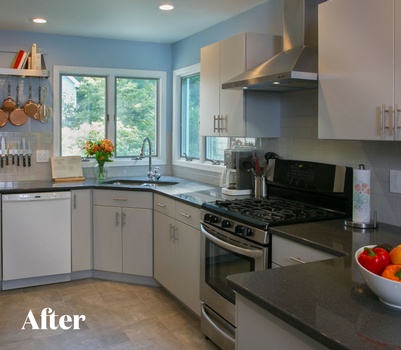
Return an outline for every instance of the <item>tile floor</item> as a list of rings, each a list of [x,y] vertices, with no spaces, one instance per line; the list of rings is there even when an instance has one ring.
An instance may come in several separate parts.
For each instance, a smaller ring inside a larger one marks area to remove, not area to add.
[[[200,321],[165,291],[160,288],[93,279],[87,279],[78,281],[6,291],[0,291],[0,349],[27,350],[90,349],[114,349],[118,350],[137,349],[175,349],[201,349],[214,350],[218,349],[210,340],[206,340],[200,330]],[[31,309],[40,328],[40,312],[48,306],[56,311],[56,315],[86,315],[86,321],[80,323],[80,330],[33,330],[27,323],[25,331],[21,329]]]

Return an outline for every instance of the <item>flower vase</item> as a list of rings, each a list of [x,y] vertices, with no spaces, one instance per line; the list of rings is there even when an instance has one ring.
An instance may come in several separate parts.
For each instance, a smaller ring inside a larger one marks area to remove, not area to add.
[[[94,169],[97,182],[100,183],[104,182],[107,177],[108,171],[108,167],[106,162],[102,162],[102,163],[97,162],[95,165]]]

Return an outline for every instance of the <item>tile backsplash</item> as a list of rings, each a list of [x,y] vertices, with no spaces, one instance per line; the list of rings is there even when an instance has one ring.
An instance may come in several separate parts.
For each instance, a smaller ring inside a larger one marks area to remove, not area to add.
[[[30,143],[31,151],[31,167],[26,162],[26,166],[23,166],[22,158],[20,160],[19,167],[16,159],[13,165],[10,156],[8,166],[3,159],[3,166],[0,170],[0,182],[11,181],[26,181],[47,180],[51,179],[51,171],[49,162],[39,163],[36,162],[36,150],[49,150],[49,154],[52,155],[53,145],[53,132],[29,132],[23,131],[21,132],[0,132],[0,138],[4,138],[5,142],[9,149],[9,154],[13,153],[13,151],[17,152],[18,142],[19,141],[22,154],[22,139],[25,138],[27,148]]]

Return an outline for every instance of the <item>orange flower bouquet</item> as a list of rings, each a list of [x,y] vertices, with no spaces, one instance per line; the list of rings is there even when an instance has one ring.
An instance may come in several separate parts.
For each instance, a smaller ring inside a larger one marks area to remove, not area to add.
[[[107,175],[107,169],[105,169],[105,162],[112,162],[111,158],[113,157],[114,147],[113,143],[107,139],[103,139],[95,142],[91,141],[86,141],[85,145],[83,148],[87,156],[94,156],[97,163],[95,167],[96,176],[98,182],[103,182]]]

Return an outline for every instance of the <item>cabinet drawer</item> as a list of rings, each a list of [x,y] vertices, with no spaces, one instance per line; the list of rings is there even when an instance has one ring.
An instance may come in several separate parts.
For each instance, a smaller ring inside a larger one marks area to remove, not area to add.
[[[177,201],[176,204],[176,214],[175,218],[180,221],[193,227],[197,229],[199,229],[200,225],[200,209],[196,207],[182,203],[182,202]]]
[[[94,190],[93,195],[93,201],[94,205],[114,206],[121,207],[144,208],[152,208],[152,194],[147,192],[124,191],[108,190]]]
[[[175,200],[168,197],[157,194],[154,194],[154,210],[174,218],[175,216]]]
[[[299,264],[303,262],[309,262],[329,259],[335,257],[335,256],[325,252],[294,242],[275,235],[272,235],[272,261],[276,264],[282,266],[286,266]]]

